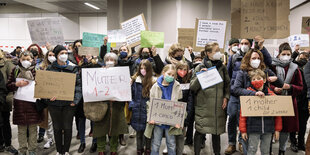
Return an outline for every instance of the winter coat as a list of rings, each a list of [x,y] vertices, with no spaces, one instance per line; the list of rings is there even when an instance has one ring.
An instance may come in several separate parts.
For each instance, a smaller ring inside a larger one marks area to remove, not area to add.
[[[289,83],[291,87],[288,91],[288,95],[291,95],[292,97],[293,104],[295,116],[287,117],[282,117],[283,127],[282,131],[285,132],[298,132],[299,130],[299,125],[298,112],[297,101],[296,99],[297,95],[301,93],[303,89],[303,84],[302,77],[301,73],[299,69],[296,69],[292,78],[291,82]],[[288,66],[284,68],[285,72],[285,77],[287,76],[288,68],[289,64]],[[275,66],[271,69],[277,74],[275,67]],[[275,86],[271,86],[272,90],[274,87]]]
[[[135,67],[134,69],[135,58],[133,56],[129,57],[126,61],[125,59],[120,59],[119,57],[118,62],[118,66],[129,66],[130,73],[131,77],[134,73]]]
[[[149,58],[147,59],[151,62],[153,70],[156,74],[161,74],[161,72],[164,66],[164,64],[161,59],[159,55],[157,55],[151,58]],[[136,60],[134,64],[134,74],[138,68],[139,65],[142,60],[143,59],[140,58],[136,59]]]
[[[36,106],[34,102],[30,102],[21,100],[14,99],[13,102],[14,107],[13,112],[13,124],[18,125],[28,125],[39,124],[43,119],[42,113],[39,113],[36,108]],[[18,87],[17,88],[15,84],[16,82],[16,76],[20,73],[20,69],[15,69],[18,67],[14,68],[10,75],[8,80],[7,87],[10,92],[15,91],[17,91]],[[35,71],[34,67],[31,71],[33,76],[34,78],[35,76]]]
[[[2,73],[5,84],[6,86],[9,77],[12,71],[15,66],[12,62],[11,60],[0,59],[0,70]],[[6,103],[4,103],[2,108],[0,108],[4,111],[10,111],[12,110],[13,96],[13,92],[9,92],[6,96]]]
[[[3,109],[3,107],[6,103],[7,87],[6,89],[5,79],[3,77],[2,72],[0,72],[0,109]]]
[[[149,98],[146,98],[142,96],[142,91],[143,87],[142,84],[142,80],[140,76],[138,76],[134,82],[133,82],[131,87],[132,91],[132,100],[129,104],[129,110],[132,111],[131,124],[132,128],[136,130],[137,131],[144,131],[146,127],[147,119],[147,113],[146,106],[146,102],[149,101]],[[154,77],[154,83],[156,79]]]
[[[171,101],[179,101],[182,97],[181,89],[180,86],[179,82],[175,81],[174,80],[173,89],[172,87]],[[152,86],[152,87],[150,91],[150,99],[151,101],[153,97],[154,98],[161,99],[163,93],[159,85],[158,86],[158,81]],[[155,125],[154,125],[147,123],[146,129],[144,134],[147,138],[151,138]],[[182,129],[180,129],[170,126],[168,133],[170,135],[179,135],[183,134],[182,131]],[[150,103],[151,102],[147,102],[148,108],[150,104]],[[157,79],[159,80],[163,80],[162,76],[161,78]],[[150,109],[146,109],[148,110]]]
[[[229,100],[230,94],[230,79],[227,70],[226,66],[223,65],[221,61],[217,63],[221,64],[216,67],[220,75],[223,80],[223,82],[202,90],[201,86],[196,75],[202,68],[208,68],[213,67],[212,63],[207,57],[203,59],[203,63],[196,67],[191,81],[190,89],[196,94],[195,97],[195,128],[199,133],[206,134],[212,134],[219,135],[225,132],[226,120],[226,114],[222,107],[224,97]]]
[[[81,78],[79,72],[79,70],[77,66],[73,66],[69,65],[68,66],[69,62],[68,60],[67,63],[66,67],[62,67],[58,65],[57,61],[55,61],[55,62],[48,66],[47,71],[57,72],[61,72],[70,73],[76,74],[76,81],[75,86],[74,99],[73,103],[77,105],[81,101],[82,97],[82,85]],[[71,101],[56,100],[58,99],[54,100],[56,101],[45,100],[46,103],[50,106],[71,106],[69,105],[73,102]]]
[[[108,108],[103,120],[96,122],[94,122],[93,130],[94,137],[99,138],[97,137],[102,137],[107,135],[112,136],[117,136],[121,134],[127,134],[128,132],[128,126],[126,121],[124,112],[125,102],[114,102],[108,101],[110,102],[105,102],[102,104],[108,104]]]
[[[273,133],[276,131],[281,131],[282,129],[282,119],[280,116],[274,117],[244,117],[242,116],[242,112],[240,109],[239,129],[241,133],[261,133],[259,134],[266,133]],[[264,88],[263,92],[264,92],[266,96],[275,96],[274,92],[272,92],[265,84]],[[253,91],[257,92],[256,90],[251,87],[250,87],[247,89]]]

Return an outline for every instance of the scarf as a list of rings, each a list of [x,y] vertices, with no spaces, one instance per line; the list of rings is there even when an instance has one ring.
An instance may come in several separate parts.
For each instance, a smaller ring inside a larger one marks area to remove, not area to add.
[[[219,70],[219,68],[223,65],[221,60],[217,60],[213,61],[211,60],[207,57],[205,57],[203,61],[203,64],[208,68],[215,66],[216,66],[217,70]]]
[[[31,66],[27,69],[23,68],[25,67],[19,66],[18,67],[20,71],[20,72],[17,77],[18,78],[22,78],[33,81],[34,79],[34,75],[33,77],[32,71],[35,67],[36,66]]]

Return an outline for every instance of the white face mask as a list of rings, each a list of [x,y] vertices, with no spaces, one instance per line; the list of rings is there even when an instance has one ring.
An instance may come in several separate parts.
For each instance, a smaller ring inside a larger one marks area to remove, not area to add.
[[[219,52],[217,52],[213,55],[213,59],[216,60],[220,60],[222,57],[224,55]]]
[[[249,48],[249,46],[247,45],[242,45],[241,47],[241,51],[244,53],[248,52]]]
[[[260,60],[258,59],[254,59],[256,60],[252,60],[250,63],[251,67],[254,67],[252,68],[257,69],[258,68],[260,64]]]
[[[288,61],[292,58],[291,57],[286,55],[284,56],[280,56],[280,60],[283,61]]]
[[[52,63],[55,61],[56,61],[56,60],[55,56],[48,56],[48,60],[51,64]]]
[[[238,46],[234,46],[230,49],[234,52],[238,52],[239,48]]]
[[[58,57],[60,61],[65,62],[67,61],[68,57],[68,55],[67,54],[63,54]]]
[[[114,61],[107,61],[106,64],[107,67],[114,67],[115,63]]]
[[[21,62],[21,63],[23,67],[27,69],[31,66],[31,62],[26,60],[24,61]]]

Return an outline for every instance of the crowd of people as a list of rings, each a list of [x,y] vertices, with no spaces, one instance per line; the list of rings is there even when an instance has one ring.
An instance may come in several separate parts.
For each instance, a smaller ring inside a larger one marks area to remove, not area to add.
[[[163,151],[169,155],[184,155],[184,145],[193,145],[195,155],[199,155],[205,146],[206,134],[211,134],[213,151],[215,155],[223,153],[232,154],[238,150],[243,154],[256,155],[259,145],[261,154],[266,155],[273,154],[272,149],[274,141],[279,141],[279,150],[275,154],[284,155],[288,141],[290,141],[290,149],[295,152],[302,151],[310,152],[310,137],[308,142],[309,146],[305,148],[305,136],[307,121],[309,116],[308,103],[308,98],[310,91],[310,76],[309,49],[300,49],[298,45],[292,49],[288,43],[282,43],[279,47],[277,56],[273,58],[264,46],[264,38],[258,36],[253,39],[238,39],[232,38],[229,42],[229,49],[226,54],[222,54],[218,43],[214,42],[207,43],[202,51],[194,53],[192,48],[188,46],[192,62],[184,56],[185,48],[178,43],[172,44],[168,51],[168,55],[164,60],[160,57],[155,47],[149,48],[141,48],[136,52],[134,47],[123,45],[117,50],[111,48],[111,52],[107,52],[108,37],[104,37],[104,43],[101,47],[99,56],[79,55],[79,47],[83,46],[83,40],[77,40],[66,48],[62,44],[54,47],[47,44],[47,51],[45,55],[39,45],[33,44],[23,51],[21,47],[17,47],[12,53],[0,52],[0,152],[7,151],[17,155],[36,155],[37,144],[44,141],[45,131],[48,138],[43,148],[48,149],[55,144],[57,155],[69,155],[74,119],[76,124],[77,133],[76,138],[80,139],[79,153],[83,153],[86,147],[85,134],[86,119],[89,119],[91,128],[89,135],[92,139],[90,153],[98,152],[98,155],[103,155],[109,152],[113,155],[117,154],[119,145],[126,146],[124,135],[129,133],[129,125],[135,130],[137,155],[159,155],[162,139],[165,138],[167,148]],[[87,103],[83,102],[81,68],[109,68],[128,65],[131,78],[132,101],[125,102],[109,101],[91,102]],[[55,97],[48,99],[38,99],[34,102],[14,98],[14,93],[20,88],[28,85],[30,81],[35,81],[37,70],[44,70],[54,72],[63,72],[76,74],[76,81],[73,101],[63,101]],[[291,96],[294,109],[295,116],[257,117],[243,117],[240,105],[240,96],[274,96],[281,95]],[[165,124],[159,124],[154,120],[147,121],[148,106],[152,98],[186,102],[186,116],[183,124],[177,124],[173,126]],[[197,73],[208,71],[212,67],[216,68],[223,81],[210,87],[203,89],[197,77]],[[12,135],[10,121],[11,110],[13,113],[13,124],[18,126],[18,150],[13,147],[11,143]],[[221,135],[226,132],[226,124],[228,132],[228,146],[225,151],[221,153]],[[106,150],[107,143],[110,149]],[[228,62],[222,61],[228,58]]]

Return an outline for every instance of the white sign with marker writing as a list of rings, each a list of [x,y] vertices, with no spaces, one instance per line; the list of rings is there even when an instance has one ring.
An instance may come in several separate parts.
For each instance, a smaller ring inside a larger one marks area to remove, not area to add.
[[[223,82],[223,80],[220,75],[217,69],[215,68],[217,67],[211,67],[210,69],[209,67],[207,71],[204,71],[196,73],[198,79],[202,89],[205,89],[217,84]]]
[[[131,101],[132,98],[131,93],[131,87],[130,82],[131,80],[128,66],[124,67],[120,67],[100,68],[83,68],[82,71],[82,86],[84,102],[107,101]]]

